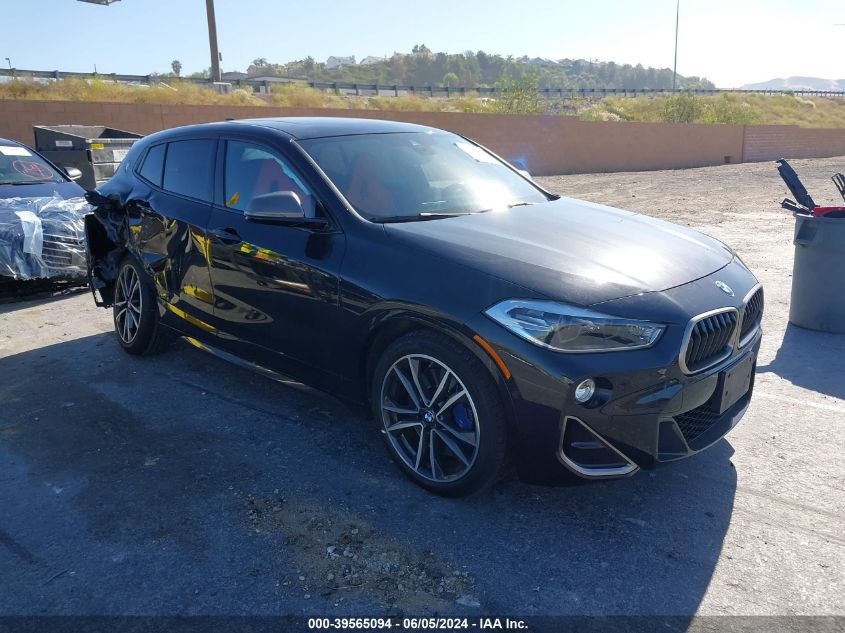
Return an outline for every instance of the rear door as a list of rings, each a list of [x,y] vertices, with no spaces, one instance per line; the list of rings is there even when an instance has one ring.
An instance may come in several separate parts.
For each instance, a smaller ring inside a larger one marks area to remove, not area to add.
[[[220,141],[218,173],[222,183],[207,227],[211,238],[210,271],[215,298],[214,323],[221,333],[220,343],[235,354],[316,385],[331,385],[335,379],[331,367],[337,344],[339,309],[339,272],[345,248],[345,237],[335,224],[322,228],[259,223],[247,220],[243,214],[254,197],[277,191],[294,191],[309,216],[325,213],[314,194],[315,189],[290,156],[279,149],[247,139],[229,138]]]
[[[151,273],[163,308],[163,318],[165,322],[187,334],[206,339],[215,332],[210,322],[213,317],[213,293],[208,269],[209,243],[205,228],[210,216],[214,189],[214,173],[218,140],[214,138],[192,138],[161,143],[149,148],[137,173],[148,189],[141,188],[128,204],[130,232],[144,264]]]

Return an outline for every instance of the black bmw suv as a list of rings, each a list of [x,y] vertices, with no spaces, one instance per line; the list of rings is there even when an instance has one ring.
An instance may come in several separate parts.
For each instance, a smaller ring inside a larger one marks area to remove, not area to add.
[[[640,469],[688,457],[720,440],[741,418],[749,405],[761,335],[763,291],[756,278],[728,246],[698,232],[637,214],[551,194],[492,153],[464,137],[418,125],[362,119],[281,118],[198,125],[156,133],[135,144],[114,178],[88,197],[97,209],[87,222],[90,280],[98,305],[112,306],[118,342],[132,355],[156,351],[174,334],[205,350],[271,376],[287,375],[370,408],[394,460],[416,483],[443,495],[468,494],[495,480],[510,457],[525,480],[541,481],[553,473],[588,478],[626,477]]]

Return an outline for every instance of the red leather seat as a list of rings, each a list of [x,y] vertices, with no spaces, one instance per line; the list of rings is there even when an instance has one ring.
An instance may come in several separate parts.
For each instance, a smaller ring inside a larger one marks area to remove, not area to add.
[[[363,153],[356,157],[345,193],[348,200],[355,208],[374,216],[387,216],[394,215],[396,206],[394,196],[390,189],[385,185],[378,167],[378,161],[374,155],[369,153]]]
[[[313,215],[314,207],[311,196],[307,193],[292,179],[287,175],[277,161],[270,159],[263,159],[254,161],[261,164],[257,170],[258,174],[252,192],[251,200],[256,196],[279,191],[292,191],[298,195],[303,208],[308,216]]]

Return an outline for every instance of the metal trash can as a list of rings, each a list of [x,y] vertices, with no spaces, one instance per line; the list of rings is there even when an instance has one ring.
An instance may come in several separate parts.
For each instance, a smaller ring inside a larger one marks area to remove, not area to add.
[[[54,126],[34,126],[35,149],[59,167],[77,167],[83,174],[78,183],[87,190],[91,190],[110,179],[132,145],[144,135],[103,126],[73,125],[58,125]]]
[[[814,330],[835,333],[845,333],[845,218],[807,215],[796,213],[794,240],[795,249],[789,322],[798,326]]]

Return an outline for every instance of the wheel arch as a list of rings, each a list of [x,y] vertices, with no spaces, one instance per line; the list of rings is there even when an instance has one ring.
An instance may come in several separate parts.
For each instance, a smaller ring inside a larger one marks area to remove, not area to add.
[[[426,315],[410,312],[403,312],[398,314],[384,315],[376,320],[364,346],[359,366],[361,377],[359,387],[363,402],[368,408],[371,404],[372,375],[380,357],[393,342],[410,333],[422,331],[432,332],[446,337],[467,349],[481,362],[494,382],[509,427],[514,423],[514,412],[508,382],[499,368],[489,355],[473,338],[474,333],[464,326],[452,325]]]

